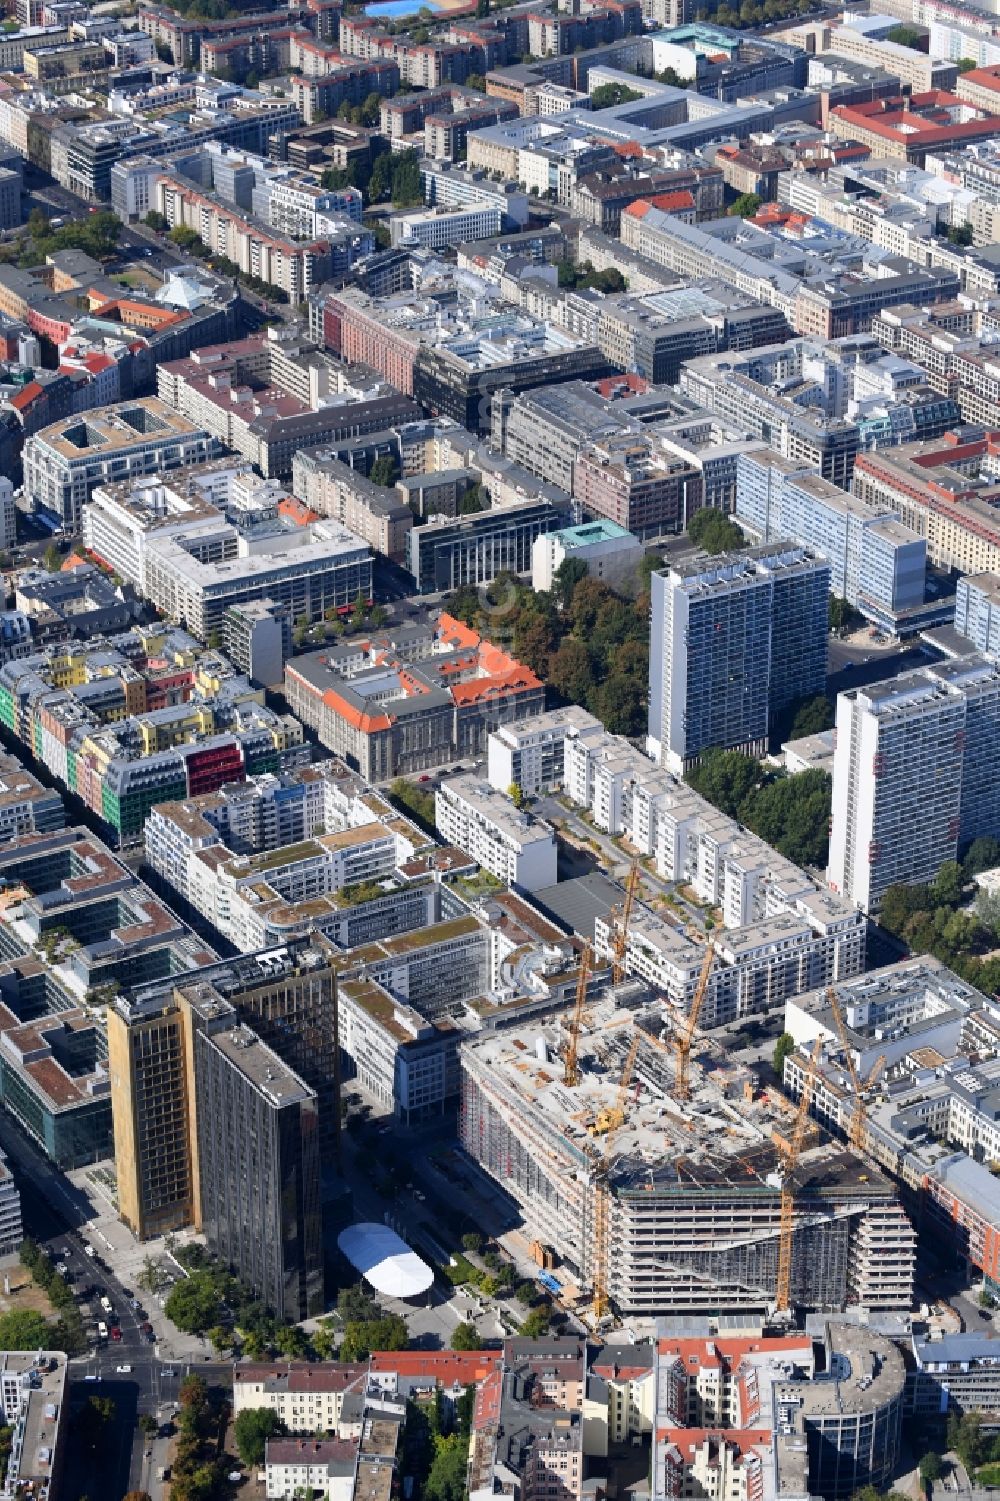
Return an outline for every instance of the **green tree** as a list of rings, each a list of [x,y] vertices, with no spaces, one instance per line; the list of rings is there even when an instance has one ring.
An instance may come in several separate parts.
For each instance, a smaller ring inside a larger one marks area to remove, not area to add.
[[[458,1351],[475,1351],[482,1348],[483,1340],[474,1324],[466,1321],[457,1325],[451,1337],[451,1349]]]
[[[851,609],[846,598],[838,597],[830,595],[828,607],[828,623],[831,630],[838,631],[843,630],[848,626],[851,614]]]
[[[789,1054],[795,1050],[795,1043],[793,1037],[787,1032],[783,1032],[776,1041],[772,1057],[772,1065],[779,1080],[783,1079],[784,1063]]]
[[[695,512],[688,522],[687,536],[695,546],[712,555],[740,549],[746,546],[746,539],[740,527],[720,512],[709,506]]]
[[[0,1351],[34,1350],[48,1348],[54,1327],[38,1312],[28,1309],[13,1309],[0,1315]]]
[[[344,1361],[355,1362],[365,1360],[373,1350],[398,1350],[407,1348],[409,1341],[405,1322],[400,1315],[391,1314],[361,1323],[351,1321],[346,1326],[339,1357]]]
[[[157,210],[153,209],[146,214],[143,222],[150,228],[158,232],[166,232],[170,226],[166,216]]]
[[[956,65],[960,74],[965,74],[978,68],[978,63],[973,59],[967,57],[958,60]]]
[[[596,111],[641,99],[643,95],[640,91],[633,89],[620,82],[614,82],[601,85],[594,89],[590,96],[592,109]]]
[[[394,485],[398,476],[398,465],[394,457],[390,455],[379,455],[373,463],[369,477],[374,484],[389,488]]]
[[[165,1313],[177,1328],[183,1332],[201,1335],[219,1323],[220,1300],[215,1288],[205,1274],[196,1272],[175,1284],[166,1300]]]
[[[472,1253],[477,1254],[481,1251],[483,1243],[482,1235],[477,1232],[469,1232],[462,1235],[462,1245],[465,1250]]]
[[[530,1307],[535,1300],[537,1294],[535,1286],[531,1282],[523,1281],[514,1290],[514,1296],[516,1300],[526,1307]]]
[[[737,198],[727,211],[727,215],[745,219],[752,218],[757,214],[761,206],[762,199],[756,193],[744,193]]]
[[[551,1322],[551,1314],[547,1304],[531,1309],[520,1327],[520,1334],[528,1338],[539,1338],[546,1333]]]
[[[62,564],[62,555],[57,543],[53,541],[49,543],[44,554],[44,565],[49,572],[57,572],[61,570]]]
[[[921,1480],[927,1483],[932,1483],[942,1477],[944,1469],[941,1457],[933,1451],[927,1451],[920,1460],[918,1468]]]
[[[77,1427],[82,1441],[87,1448],[96,1448],[107,1426],[114,1416],[115,1404],[111,1398],[91,1395],[87,1400],[77,1416]]]
[[[488,492],[480,482],[469,486],[461,497],[458,504],[458,515],[464,515],[477,514],[488,508]]]
[[[790,739],[798,738],[822,732],[834,727],[834,710],[830,699],[823,695],[818,695],[805,701],[797,709],[791,726]]]
[[[740,752],[712,748],[703,755],[698,763],[689,770],[686,781],[730,818],[740,818],[750,798],[762,785],[764,773],[758,762]]]
[[[980,836],[972,842],[965,853],[963,861],[963,868],[966,876],[970,878],[982,871],[1000,866],[1000,840],[987,836]]]
[[[523,791],[518,783],[512,782],[507,789],[507,794],[517,809],[521,809],[525,801]]]
[[[158,1425],[156,1419],[151,1413],[144,1412],[139,1414],[137,1421],[137,1427],[144,1437],[148,1438],[153,1436],[158,1430]]]
[[[926,32],[915,27],[904,24],[900,24],[891,28],[887,34],[887,39],[899,45],[916,50],[921,50],[921,43],[926,39]]]
[[[577,584],[589,575],[586,563],[581,559],[565,557],[554,573],[552,585],[552,592],[563,609],[569,609]]]
[[[235,1417],[234,1434],[237,1449],[244,1464],[251,1468],[259,1466],[264,1462],[266,1441],[281,1432],[283,1427],[277,1413],[271,1408],[245,1408]]]
[[[422,1491],[423,1501],[464,1501],[466,1494],[466,1478],[468,1445],[456,1434],[438,1441],[433,1461]]]
[[[178,225],[169,231],[169,239],[183,250],[190,252],[196,246],[201,246],[201,238],[195,230],[185,225]]]
[[[931,892],[935,901],[942,904],[957,905],[964,895],[964,879],[961,866],[955,861],[946,861],[941,866],[932,884]]]
[[[485,76],[474,73],[469,75],[466,79],[464,87],[467,89],[482,93],[486,93],[486,85]],[[477,0],[480,6],[484,4],[488,5],[488,0]]]

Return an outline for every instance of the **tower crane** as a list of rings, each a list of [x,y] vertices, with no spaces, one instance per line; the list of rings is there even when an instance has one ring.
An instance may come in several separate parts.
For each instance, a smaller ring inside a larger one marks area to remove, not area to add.
[[[803,1148],[810,1104],[823,1044],[823,1036],[817,1036],[805,1074],[801,1093],[787,1147],[781,1194],[779,1244],[776,1295],[776,1310],[784,1312],[790,1309],[792,1261],[795,1213],[795,1192],[792,1180]]]
[[[854,1106],[847,1132],[849,1144],[854,1151],[861,1151],[864,1145],[867,1105],[867,1096],[873,1088],[886,1064],[886,1054],[879,1055],[867,1077],[862,1081],[858,1073],[835,987],[829,986],[827,995],[833,1014],[852,1088]]]
[[[609,1176],[614,1140],[618,1129],[624,1122],[628,1094],[642,1033],[636,1027],[622,1072],[614,1111],[608,1113],[609,1124],[602,1152],[596,1166],[594,1181],[595,1195],[595,1270],[593,1282],[593,1305],[595,1317],[599,1320],[604,1317],[608,1307],[608,1269],[610,1261],[610,1199]]]
[[[639,882],[639,858],[634,857],[626,884],[625,896],[620,919],[616,924],[613,945],[612,983],[617,985],[623,980],[625,971],[625,957],[630,919]]]
[[[591,943],[587,941],[581,956],[574,1009],[570,1025],[569,1036],[564,1056],[564,1082],[567,1086],[574,1087],[579,1083],[578,1044],[583,1007],[585,1002],[592,955]]]
[[[678,1100],[686,1100],[689,1096],[689,1064],[694,1036],[701,1008],[707,992],[708,983],[714,958],[714,952],[710,943],[706,942],[705,955],[693,998],[689,1015],[683,1030],[678,1034],[675,1045],[676,1058],[675,1073],[675,1095]]]

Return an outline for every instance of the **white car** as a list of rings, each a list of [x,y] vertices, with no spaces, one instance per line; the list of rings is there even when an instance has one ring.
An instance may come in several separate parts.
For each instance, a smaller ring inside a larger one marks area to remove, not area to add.
[[[132,1366],[129,1364],[123,1364],[116,1366],[116,1374],[130,1374],[132,1371]]]

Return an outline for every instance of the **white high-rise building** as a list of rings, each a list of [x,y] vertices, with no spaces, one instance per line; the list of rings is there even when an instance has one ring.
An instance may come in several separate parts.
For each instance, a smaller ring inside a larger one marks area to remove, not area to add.
[[[737,748],[756,754],[766,750],[770,716],[797,699],[822,693],[825,684],[830,570],[828,562],[810,549],[795,543],[776,542],[739,553],[714,557],[700,556],[652,575],[648,749],[663,765],[678,775],[710,747]]]
[[[831,887],[866,911],[877,910],[890,884],[931,882],[944,862],[955,859],[960,849],[980,835],[1000,835],[1000,779],[996,775],[996,754],[1000,739],[1000,667],[984,657],[972,656],[924,668],[891,680],[841,694],[838,698],[833,783],[833,810],[828,877]]]

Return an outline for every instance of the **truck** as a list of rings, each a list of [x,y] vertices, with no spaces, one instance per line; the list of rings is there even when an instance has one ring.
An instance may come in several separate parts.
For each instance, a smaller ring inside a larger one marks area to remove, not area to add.
[[[106,1341],[108,1337],[108,1326],[104,1321],[100,1321],[97,1326],[98,1338],[103,1341]]]
[[[110,1317],[113,1312],[113,1306],[110,1300],[105,1294],[100,1297],[100,1305],[106,1314]]]

